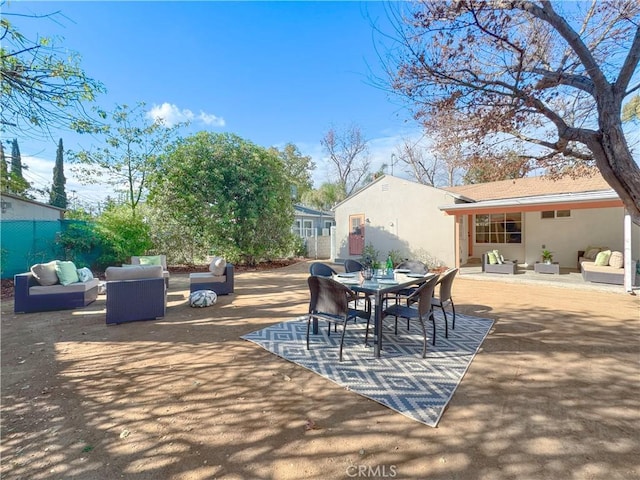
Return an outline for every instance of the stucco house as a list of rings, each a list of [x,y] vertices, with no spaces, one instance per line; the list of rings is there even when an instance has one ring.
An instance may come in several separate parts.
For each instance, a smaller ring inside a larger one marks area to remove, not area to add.
[[[599,174],[591,177],[552,180],[545,177],[531,177],[480,184],[441,188],[431,187],[385,174],[334,207],[336,224],[335,259],[359,258],[364,245],[370,243],[385,257],[390,250],[398,251],[404,257],[425,260],[433,265],[460,266],[490,250],[499,249],[506,258],[516,259],[520,265],[530,266],[539,261],[543,247],[551,250],[562,268],[577,268],[577,252],[591,245],[603,245],[624,253],[627,291],[631,288],[636,259],[640,259],[640,227],[631,223],[619,197]]]
[[[431,263],[443,265],[454,265],[456,261],[454,236],[456,227],[456,218],[445,214],[437,208],[441,205],[451,204],[461,201],[462,197],[454,193],[408,180],[384,174],[334,207],[336,225],[334,242],[337,261],[360,258],[365,244],[371,244],[380,252],[383,262],[390,250],[397,251],[402,257],[428,259]]]

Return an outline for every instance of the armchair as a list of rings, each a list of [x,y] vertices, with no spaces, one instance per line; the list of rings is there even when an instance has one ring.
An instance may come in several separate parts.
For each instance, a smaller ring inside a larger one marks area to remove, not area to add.
[[[214,272],[196,273],[192,273],[189,275],[190,285],[190,293],[200,290],[212,290],[218,295],[224,295],[234,293],[234,265],[227,263],[223,275],[215,275]]]
[[[487,253],[483,253],[482,258],[482,270],[486,273],[516,274],[517,262],[513,260],[505,260],[500,265],[499,263],[493,264],[489,263],[489,258]]]
[[[107,293],[106,306],[106,324],[116,324],[144,320],[150,320],[165,316],[166,310],[166,286],[161,265],[155,266],[121,267],[108,267],[105,272]]]

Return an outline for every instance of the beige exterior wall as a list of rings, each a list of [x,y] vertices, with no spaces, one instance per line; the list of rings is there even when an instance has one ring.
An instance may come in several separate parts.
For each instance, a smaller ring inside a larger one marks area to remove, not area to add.
[[[540,211],[522,213],[523,221],[522,244],[473,244],[473,256],[479,258],[487,250],[498,249],[505,258],[518,260],[520,264],[527,263],[531,265],[541,260],[542,245],[553,253],[553,259],[559,263],[561,267],[577,268],[577,251],[585,249],[588,245],[599,246],[605,246],[623,252],[624,244],[624,209],[621,207],[597,209],[571,209],[571,216],[567,218],[542,219]],[[632,254],[634,260],[640,258],[640,227],[632,224]]]
[[[425,261],[432,265],[455,266],[455,217],[447,215],[439,210],[437,206],[454,203],[454,197],[445,191],[392,176],[384,176],[340,204],[334,209],[336,222],[336,259],[358,258],[360,256],[350,256],[348,247],[349,215],[362,214],[365,218],[365,244],[371,243],[380,253],[380,260],[384,261],[390,249],[400,251],[403,257]]]
[[[2,202],[2,209],[1,218],[4,220],[60,220],[63,216],[63,211],[55,207],[48,206],[37,202],[33,202],[14,197],[13,195],[6,195],[2,194],[0,198]]]

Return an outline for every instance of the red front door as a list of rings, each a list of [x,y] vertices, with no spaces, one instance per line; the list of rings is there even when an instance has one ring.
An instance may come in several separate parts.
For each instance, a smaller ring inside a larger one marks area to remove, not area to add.
[[[365,243],[365,221],[364,214],[359,214],[357,215],[351,215],[349,218],[350,227],[349,234],[349,255],[362,255]]]

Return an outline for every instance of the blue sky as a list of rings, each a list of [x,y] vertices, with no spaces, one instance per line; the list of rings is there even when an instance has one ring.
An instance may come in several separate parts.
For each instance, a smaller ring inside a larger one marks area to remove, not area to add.
[[[11,17],[23,34],[55,37],[57,44],[80,54],[82,67],[89,76],[103,83],[108,91],[97,100],[100,106],[109,110],[117,104],[133,105],[141,101],[162,111],[165,118],[192,118],[192,124],[182,135],[202,130],[234,133],[261,146],[282,146],[289,142],[296,144],[304,155],[311,155],[317,166],[314,179],[318,186],[330,174],[319,141],[331,126],[341,130],[352,124],[359,126],[368,140],[373,167],[387,161],[402,137],[418,138],[421,132],[397,99],[372,83],[372,78],[382,72],[375,46],[380,39],[373,31],[372,22],[384,30],[386,23],[385,4],[381,2],[23,2],[5,4],[4,12],[41,14],[61,10],[56,20]],[[23,160],[30,168],[28,179],[41,186],[50,185],[57,141],[61,137],[67,149],[89,148],[96,139],[64,131],[54,132],[51,140],[18,139]],[[74,190],[82,201],[100,200],[100,190],[78,185],[66,164],[67,192]]]

